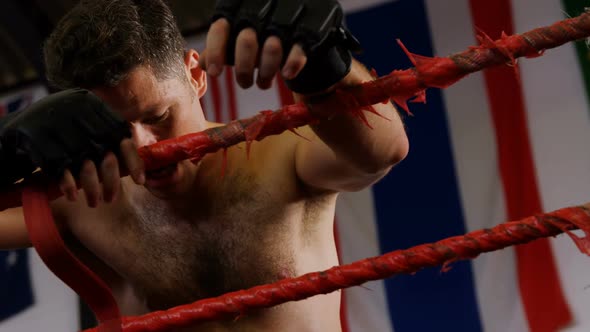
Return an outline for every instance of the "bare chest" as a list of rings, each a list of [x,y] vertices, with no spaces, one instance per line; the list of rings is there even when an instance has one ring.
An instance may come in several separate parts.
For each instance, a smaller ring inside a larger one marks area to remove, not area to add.
[[[111,241],[89,240],[94,250],[117,271],[130,282],[152,310],[162,309],[229,292],[275,281],[295,274],[296,237],[303,207],[296,204],[288,204],[278,195],[262,189],[254,180],[246,178],[227,179],[217,190],[209,190],[207,197],[197,195],[187,206],[175,210],[151,196],[130,197],[124,209],[115,209],[105,227],[104,233],[114,235]],[[231,191],[223,186],[233,186]]]

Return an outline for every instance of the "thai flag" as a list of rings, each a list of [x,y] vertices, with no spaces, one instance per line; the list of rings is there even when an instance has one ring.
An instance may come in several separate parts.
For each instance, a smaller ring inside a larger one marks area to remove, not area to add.
[[[587,89],[590,50],[574,43],[547,52],[543,57],[519,61],[519,78],[509,66],[472,75],[445,90],[427,90],[427,104],[410,104],[413,116],[404,116],[411,147],[409,156],[378,184],[362,192],[341,194],[338,205],[336,226],[341,259],[343,263],[492,226],[501,222],[590,201],[590,122]],[[556,239],[537,241],[533,244],[483,255],[473,261],[454,263],[448,273],[435,268],[346,290],[343,297],[343,324],[346,331],[412,332],[421,331],[511,332],[590,331],[590,289],[590,258],[580,254],[568,237],[561,236]],[[503,31],[509,34],[523,32],[580,14],[584,9],[583,1],[535,0],[423,0],[371,1],[342,1],[347,11],[347,25],[363,44],[364,52],[358,59],[382,75],[396,69],[406,69],[412,65],[395,40],[400,38],[411,52],[428,56],[446,56],[477,44],[476,34],[481,30],[496,40]],[[239,89],[230,72],[210,83],[210,91],[202,101],[209,119],[219,121],[249,116],[262,109],[275,109],[285,102],[286,95],[278,84],[269,92]]]

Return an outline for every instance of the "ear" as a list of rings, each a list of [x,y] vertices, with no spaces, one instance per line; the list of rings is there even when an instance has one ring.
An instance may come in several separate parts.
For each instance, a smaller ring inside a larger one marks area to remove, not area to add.
[[[199,65],[199,53],[193,49],[189,49],[185,54],[184,60],[185,66],[189,75],[189,80],[191,84],[196,91],[199,99],[205,94],[207,89],[207,85],[206,72]]]

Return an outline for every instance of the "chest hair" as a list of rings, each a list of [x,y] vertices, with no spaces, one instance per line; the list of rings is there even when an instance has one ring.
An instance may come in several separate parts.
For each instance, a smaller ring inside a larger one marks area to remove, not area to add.
[[[130,216],[125,238],[133,239],[128,244],[135,246],[136,261],[127,273],[137,289],[143,293],[151,310],[158,310],[233,291],[275,281],[294,274],[293,248],[292,241],[295,227],[292,219],[277,195],[264,190],[254,177],[246,174],[232,174],[218,180],[215,185],[194,196],[185,209],[175,209],[147,193],[129,195]]]

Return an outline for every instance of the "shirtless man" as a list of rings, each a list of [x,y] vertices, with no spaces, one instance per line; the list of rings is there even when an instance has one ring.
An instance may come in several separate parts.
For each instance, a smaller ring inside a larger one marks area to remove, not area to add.
[[[221,178],[222,152],[210,154],[196,164],[184,161],[158,172],[144,172],[136,147],[220,125],[205,120],[199,101],[207,87],[205,69],[213,76],[219,75],[224,64],[233,63],[239,85],[246,88],[254,84],[254,69],[258,67],[256,85],[266,89],[279,71],[294,90],[315,93],[326,89],[337,74],[339,87],[373,79],[366,69],[353,59],[351,68],[330,68],[324,64],[305,74],[304,66],[331,56],[328,47],[313,49],[304,37],[320,36],[319,32],[304,29],[332,20],[331,27],[341,25],[341,9],[335,1],[312,1],[288,1],[271,8],[246,0],[242,8],[254,8],[250,13],[276,17],[298,18],[293,30],[284,29],[259,42],[248,18],[227,2],[219,2],[216,17],[207,36],[207,48],[201,56],[194,50],[186,50],[171,13],[161,0],[86,0],[77,5],[59,24],[44,47],[48,78],[61,88],[81,87],[92,91],[128,123],[132,136],[121,141],[119,154],[108,152],[100,162],[83,161],[79,175],[66,170],[59,185],[65,196],[52,202],[53,213],[71,249],[110,285],[124,315],[136,315],[331,267],[338,263],[333,234],[335,203],[339,192],[360,190],[376,182],[407,154],[408,144],[401,120],[391,103],[375,106],[390,122],[367,113],[372,130],[349,115],[337,115],[313,127],[304,127],[300,131],[309,141],[288,133],[268,138],[254,144],[248,160],[243,145],[229,148],[226,175]],[[340,294],[333,293],[260,311],[234,321],[209,323],[199,326],[200,331],[340,331],[339,310]],[[0,213],[0,249],[29,246],[21,208],[14,208]],[[307,9],[294,16],[281,6],[305,4]],[[120,178],[120,168],[129,171],[131,176]],[[233,62],[225,58],[227,53],[236,55]],[[306,94],[296,94],[297,99],[306,100]],[[76,190],[76,178],[83,189]]]

